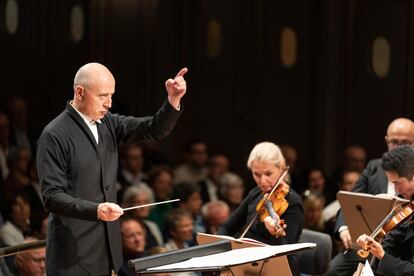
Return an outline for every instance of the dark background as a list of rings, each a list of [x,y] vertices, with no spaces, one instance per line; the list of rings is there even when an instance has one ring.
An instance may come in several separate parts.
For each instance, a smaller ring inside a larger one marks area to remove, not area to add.
[[[186,66],[190,69],[186,76],[188,88],[184,101],[185,111],[175,130],[162,144],[163,149],[173,162],[180,162],[185,143],[192,137],[204,138],[212,152],[223,152],[229,156],[234,170],[243,174],[248,153],[256,142],[267,140],[280,144],[291,144],[298,149],[302,164],[320,165],[329,173],[340,161],[346,145],[357,143],[365,147],[369,158],[379,157],[385,150],[384,135],[389,122],[400,115],[414,118],[413,96],[414,10],[412,0],[302,0],[280,1],[250,0],[58,0],[13,0],[18,6],[18,25],[14,34],[7,30],[6,12],[12,0],[0,0],[0,28],[1,104],[11,95],[20,95],[29,102],[31,127],[37,133],[64,108],[67,100],[71,99],[73,77],[80,66],[91,61],[102,62],[112,71],[117,81],[114,110],[138,116],[153,114],[166,97],[164,82],[168,77],[174,77],[181,67]],[[389,45],[388,67],[379,61],[387,73],[382,77],[375,73],[372,65],[376,57],[384,57],[384,52],[376,55],[374,43],[379,37]],[[74,10],[83,12],[83,26],[78,29],[83,34],[78,41],[72,37],[73,23],[80,24],[79,19],[72,19]],[[296,39],[283,40],[287,27]]]

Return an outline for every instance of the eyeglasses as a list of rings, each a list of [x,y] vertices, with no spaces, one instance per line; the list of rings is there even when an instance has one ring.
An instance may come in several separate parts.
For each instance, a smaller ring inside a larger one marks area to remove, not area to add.
[[[406,139],[402,140],[394,139],[389,139],[391,140],[387,140],[387,144],[392,146],[407,145],[411,145],[414,143],[411,141]]]

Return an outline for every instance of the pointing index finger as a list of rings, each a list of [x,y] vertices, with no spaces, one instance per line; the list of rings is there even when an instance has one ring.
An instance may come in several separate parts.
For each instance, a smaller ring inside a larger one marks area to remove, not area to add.
[[[176,80],[176,78],[181,76],[182,78],[188,71],[189,70],[185,67],[181,69],[178,73],[175,78]]]

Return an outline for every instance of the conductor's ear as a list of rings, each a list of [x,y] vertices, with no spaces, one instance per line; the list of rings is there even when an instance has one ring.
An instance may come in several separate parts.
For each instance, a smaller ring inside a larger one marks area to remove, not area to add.
[[[78,84],[75,88],[75,97],[79,97],[82,98],[84,96],[85,90],[83,86],[79,85]]]

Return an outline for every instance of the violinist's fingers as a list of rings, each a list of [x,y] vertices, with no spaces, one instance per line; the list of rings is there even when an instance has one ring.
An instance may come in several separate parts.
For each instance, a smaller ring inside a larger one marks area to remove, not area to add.
[[[281,228],[276,228],[274,234],[274,236],[279,237],[281,237],[286,236],[286,232],[282,229],[284,228],[279,227]]]

